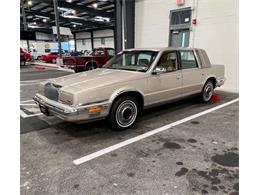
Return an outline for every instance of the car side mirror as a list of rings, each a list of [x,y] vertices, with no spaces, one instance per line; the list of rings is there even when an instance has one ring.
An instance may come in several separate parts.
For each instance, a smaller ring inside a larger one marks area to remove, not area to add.
[[[152,74],[154,75],[158,75],[166,72],[166,68],[161,66],[160,67],[156,67],[153,71]]]

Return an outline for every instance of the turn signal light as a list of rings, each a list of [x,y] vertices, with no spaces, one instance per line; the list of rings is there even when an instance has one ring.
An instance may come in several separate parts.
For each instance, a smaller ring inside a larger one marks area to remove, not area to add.
[[[98,113],[102,111],[102,107],[100,106],[94,106],[89,108],[86,110],[90,113]]]

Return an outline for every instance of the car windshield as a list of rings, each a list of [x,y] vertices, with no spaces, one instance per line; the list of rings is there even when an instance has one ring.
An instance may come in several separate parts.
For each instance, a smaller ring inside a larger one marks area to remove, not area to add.
[[[126,70],[135,71],[146,72],[150,67],[152,63],[156,57],[158,53],[157,51],[152,51],[146,50],[148,51],[127,51],[121,52],[112,58],[107,64],[102,67],[104,68],[111,69],[115,69]]]

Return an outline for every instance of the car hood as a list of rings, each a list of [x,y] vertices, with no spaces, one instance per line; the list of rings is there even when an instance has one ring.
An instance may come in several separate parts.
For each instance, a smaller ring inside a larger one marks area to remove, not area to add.
[[[133,80],[134,79],[139,79],[144,78],[146,74],[141,72],[137,72],[121,70],[103,69],[99,69],[99,68],[94,70],[70,75],[61,77],[51,80],[52,83],[62,86],[63,90],[69,89],[67,90],[73,92],[84,90],[86,90],[107,86],[113,84],[129,81]]]

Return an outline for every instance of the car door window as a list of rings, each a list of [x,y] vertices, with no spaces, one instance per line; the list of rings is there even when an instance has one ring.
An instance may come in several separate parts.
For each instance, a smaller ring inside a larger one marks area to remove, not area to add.
[[[157,68],[159,68],[165,72],[172,72],[178,70],[178,64],[177,53],[176,51],[172,52],[172,51],[170,52],[165,52],[161,57],[156,67]]]
[[[194,55],[193,51],[180,51],[181,63],[182,69],[186,69],[197,68],[198,66],[197,62]]]

